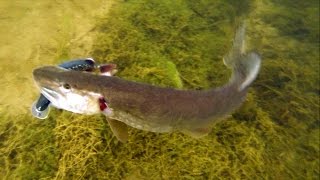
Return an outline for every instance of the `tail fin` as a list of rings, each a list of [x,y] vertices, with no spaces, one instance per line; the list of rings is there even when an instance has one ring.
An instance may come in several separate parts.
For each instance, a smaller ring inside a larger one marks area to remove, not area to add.
[[[245,24],[242,24],[236,32],[231,51],[225,56],[223,60],[225,65],[233,70],[233,73],[231,81],[237,81],[237,84],[239,84],[239,91],[243,90],[244,89],[250,85],[255,79],[258,74],[260,67],[261,63],[261,59],[260,55],[255,52],[246,53],[245,50]]]
[[[227,55],[223,58],[223,61],[226,66],[230,68],[233,68],[236,60],[239,57],[243,54],[245,53],[245,23],[243,23],[238,29],[236,32],[233,42],[233,45],[231,49]]]
[[[233,74],[237,75],[235,74],[241,74],[245,77],[244,78],[239,87],[239,89],[240,91],[246,88],[247,87],[254,81],[258,74],[260,69],[261,63],[261,58],[259,54],[255,52],[251,52],[247,54],[246,54],[241,58],[239,59],[241,60],[237,66],[234,70],[239,72]]]

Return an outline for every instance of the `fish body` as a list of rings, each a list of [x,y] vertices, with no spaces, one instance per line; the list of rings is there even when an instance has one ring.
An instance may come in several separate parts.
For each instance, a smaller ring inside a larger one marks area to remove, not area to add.
[[[91,73],[68,70],[54,66],[46,66],[35,69],[33,72],[34,79],[38,85],[42,94],[56,107],[77,113],[88,114],[104,113],[108,119],[112,129],[118,139],[125,141],[127,137],[125,127],[128,125],[143,130],[155,132],[163,132],[180,131],[194,137],[201,137],[210,132],[210,127],[213,123],[226,116],[239,107],[244,100],[249,86],[256,77],[259,71],[261,59],[259,55],[255,52],[245,53],[244,45],[245,28],[243,24],[237,31],[232,49],[228,55],[224,58],[224,62],[233,72],[230,81],[222,87],[199,91],[195,90],[185,90],[159,87],[141,83],[129,81],[116,77],[104,76]]]

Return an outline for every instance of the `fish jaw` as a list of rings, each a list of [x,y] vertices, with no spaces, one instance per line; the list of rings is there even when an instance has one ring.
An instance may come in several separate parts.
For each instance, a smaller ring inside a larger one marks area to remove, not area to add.
[[[88,115],[100,113],[100,109],[98,100],[101,96],[100,94],[92,92],[75,90],[73,89],[67,91],[62,87],[58,87],[58,89],[54,89],[46,87],[41,87],[40,90],[43,95],[51,102],[53,106],[59,109],[62,109],[76,113],[82,114],[86,114]]]

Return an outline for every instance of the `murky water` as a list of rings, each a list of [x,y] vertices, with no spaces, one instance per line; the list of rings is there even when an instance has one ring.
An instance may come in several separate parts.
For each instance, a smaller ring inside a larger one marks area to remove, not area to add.
[[[221,0],[151,1],[144,0],[134,1],[83,0],[77,1],[43,0],[25,1],[11,0],[0,0],[0,82],[1,86],[0,101],[0,179],[143,179],[318,179],[320,174],[319,85],[319,2],[314,0],[306,1],[287,0],[225,1]],[[222,58],[231,47],[233,34],[237,26],[245,18],[247,25],[247,47],[260,53],[263,60],[259,76],[250,89],[247,99],[243,106],[224,121],[217,123],[208,136],[200,139],[194,139],[180,133],[158,134],[129,128],[129,142],[123,145],[113,135],[103,116],[85,116],[53,109],[47,120],[39,121],[31,116],[30,107],[39,95],[32,78],[32,69],[44,65],[55,65],[69,59],[85,57],[94,57],[99,63],[112,62],[118,64],[119,71],[117,75],[130,80],[187,89],[205,89],[223,84],[228,80],[231,72],[223,65]]]

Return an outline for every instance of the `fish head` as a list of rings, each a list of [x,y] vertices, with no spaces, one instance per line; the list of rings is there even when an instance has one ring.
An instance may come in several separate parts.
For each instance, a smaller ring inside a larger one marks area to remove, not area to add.
[[[81,87],[77,83],[79,80],[81,74],[86,72],[81,72],[67,73],[72,71],[66,69],[54,66],[46,66],[35,69],[33,72],[33,78],[38,87],[40,91],[51,103],[55,108],[62,109],[76,113],[85,114],[93,114],[101,112],[100,108],[99,99],[103,96],[98,93],[92,92]]]

